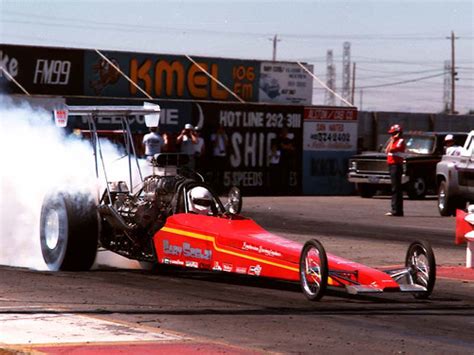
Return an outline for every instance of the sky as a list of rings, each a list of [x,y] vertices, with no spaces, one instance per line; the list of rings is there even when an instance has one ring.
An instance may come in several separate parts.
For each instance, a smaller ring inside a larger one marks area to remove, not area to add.
[[[456,83],[456,109],[462,114],[474,109],[474,1],[457,0],[431,1],[424,0],[410,1],[367,0],[273,1],[223,0],[219,1],[183,0],[167,1],[71,0],[0,0],[0,42],[4,43],[147,52],[267,60],[272,59],[272,37],[278,35],[277,60],[307,62],[314,65],[314,75],[326,82],[326,50],[333,50],[336,73],[336,91],[340,92],[342,84],[342,58],[343,42],[351,42],[351,62],[356,63],[354,104],[363,110],[378,111],[439,112],[443,110],[444,78],[444,62],[451,59],[451,41],[446,38],[455,32],[456,66],[459,79]],[[313,105],[325,104],[325,90],[314,81]]]

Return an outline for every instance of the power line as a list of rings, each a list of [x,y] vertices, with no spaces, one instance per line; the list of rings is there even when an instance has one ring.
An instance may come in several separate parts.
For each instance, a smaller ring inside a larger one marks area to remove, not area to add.
[[[412,82],[420,81],[426,79],[442,76],[444,75],[444,71],[443,73],[439,74],[432,75],[414,79],[401,81],[384,84],[358,87],[358,89],[364,89],[373,88],[390,86],[399,85]]]

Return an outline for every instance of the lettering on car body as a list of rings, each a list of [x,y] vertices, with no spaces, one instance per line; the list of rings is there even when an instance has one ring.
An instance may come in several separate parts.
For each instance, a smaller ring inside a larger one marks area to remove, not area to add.
[[[248,242],[243,242],[242,249],[245,250],[255,251],[255,252],[269,256],[276,257],[281,257],[282,255],[281,253],[270,249],[265,248],[262,246],[256,246],[254,245],[246,243]]]

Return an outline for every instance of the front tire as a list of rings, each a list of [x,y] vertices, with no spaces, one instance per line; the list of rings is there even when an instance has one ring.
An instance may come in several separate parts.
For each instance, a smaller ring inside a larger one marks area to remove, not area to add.
[[[324,248],[318,240],[313,239],[306,242],[301,252],[299,264],[300,282],[302,290],[307,299],[311,301],[316,301],[322,298],[327,288],[328,276],[328,263],[326,253]]]
[[[97,251],[99,228],[99,223],[96,209],[96,205],[90,195],[81,193],[73,194],[61,192],[51,194],[45,197],[42,207],[40,221],[40,241],[43,257],[49,269],[53,271],[80,271],[89,270],[94,262]]]
[[[436,265],[434,253],[430,244],[426,241],[414,241],[409,247],[407,251],[405,262],[406,267],[410,269],[410,277],[413,283],[425,287],[427,291],[416,292],[413,297],[420,299],[425,299],[430,296],[434,287],[436,279]]]
[[[425,197],[427,192],[427,185],[425,179],[421,177],[416,177],[408,183],[407,193],[409,198],[417,200],[426,198]]]
[[[455,203],[456,201],[451,197],[449,197],[448,193],[447,184],[445,180],[443,180],[440,184],[438,190],[438,209],[441,216],[451,216],[455,214],[455,210],[456,208]]]

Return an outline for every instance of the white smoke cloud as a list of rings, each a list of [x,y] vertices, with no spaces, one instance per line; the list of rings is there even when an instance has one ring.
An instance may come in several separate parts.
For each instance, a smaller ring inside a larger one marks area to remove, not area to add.
[[[91,147],[85,142],[75,139],[68,139],[51,121],[51,112],[31,107],[28,103],[14,104],[8,97],[0,96],[0,197],[0,264],[29,267],[39,269],[47,269],[41,254],[39,239],[39,223],[42,199],[47,192],[54,188],[69,186],[90,190],[93,185],[94,170]]]
[[[25,267],[43,270],[47,269],[41,253],[39,228],[41,205],[45,194],[53,189],[62,189],[87,191],[97,195],[97,182],[92,148],[88,141],[65,136],[62,130],[54,125],[51,112],[41,109],[33,108],[26,102],[14,104],[10,98],[0,95],[0,264]],[[109,179],[117,179],[124,172],[128,172],[127,159],[120,159],[120,154],[111,143],[103,142],[104,160],[112,164]]]

